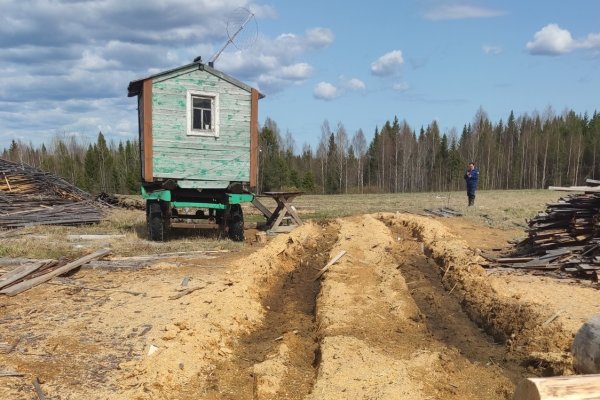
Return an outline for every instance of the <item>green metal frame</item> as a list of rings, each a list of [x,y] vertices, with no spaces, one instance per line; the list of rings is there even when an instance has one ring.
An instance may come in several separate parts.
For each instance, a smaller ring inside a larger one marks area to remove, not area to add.
[[[228,204],[218,203],[195,202],[183,201],[185,202],[172,201],[171,191],[162,189],[151,192],[147,192],[143,186],[141,188],[141,193],[144,200],[159,200],[171,203],[171,207],[178,208],[201,208],[218,209],[223,210],[227,208],[227,205],[235,204],[239,204],[247,202],[252,202],[254,199],[254,195],[245,193],[241,194],[227,194],[228,198]]]

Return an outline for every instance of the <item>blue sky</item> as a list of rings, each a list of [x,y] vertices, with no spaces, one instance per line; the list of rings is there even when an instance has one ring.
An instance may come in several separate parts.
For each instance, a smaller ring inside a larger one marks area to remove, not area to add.
[[[0,146],[7,146],[13,138],[33,143],[50,142],[55,135],[74,135],[92,141],[100,130],[113,140],[136,138],[137,127],[135,99],[125,97],[128,81],[190,62],[197,54],[208,60],[226,40],[226,23],[238,7],[250,8],[256,15],[258,34],[253,46],[240,50],[230,45],[214,66],[260,89],[267,97],[260,102],[260,121],[271,116],[283,132],[292,132],[299,150],[304,142],[316,146],[324,119],[333,127],[341,121],[351,135],[361,127],[369,139],[375,127],[398,115],[416,129],[436,119],[444,133],[463,127],[481,106],[495,122],[513,110],[519,113],[543,112],[551,106],[557,114],[569,107],[580,113],[598,110],[600,51],[600,2],[595,0],[561,1],[424,0],[400,1],[277,1],[251,2],[244,0],[158,0],[46,1],[0,0]]]

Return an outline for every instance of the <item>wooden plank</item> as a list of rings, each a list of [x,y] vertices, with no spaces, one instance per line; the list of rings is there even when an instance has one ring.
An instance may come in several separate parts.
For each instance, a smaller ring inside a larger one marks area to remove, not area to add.
[[[32,382],[33,385],[36,393],[39,400],[46,400],[46,397],[42,389],[38,378],[36,377],[35,377]]]
[[[296,211],[289,202],[293,201],[293,197],[291,197],[283,201],[284,205],[287,210],[287,213],[291,215],[294,221],[298,226],[302,226],[304,224],[303,223]]]
[[[494,261],[498,263],[517,263],[526,262],[534,260],[534,258],[532,257],[505,257],[501,258],[498,258],[492,261]]]
[[[342,250],[332,259],[320,270],[314,279],[315,281],[318,279],[333,265],[342,257],[346,254],[346,250]]]
[[[41,261],[26,265],[19,266],[13,270],[8,272],[0,277],[0,289],[1,289],[17,281],[38,270],[42,267],[52,263],[57,262],[54,260],[41,260]]]
[[[273,213],[265,206],[259,201],[257,197],[254,197],[252,204],[268,219],[270,219],[272,217]]]
[[[22,373],[21,373],[14,371],[0,371],[0,377],[21,377],[26,376]]]
[[[259,94],[256,89],[252,89],[251,94],[251,103],[250,126],[250,188],[256,188],[258,173],[258,104]]]
[[[143,82],[143,88],[142,92],[143,100],[143,150],[143,175],[142,177],[144,181],[149,183],[153,182],[153,146],[152,137],[153,133],[152,118],[153,120],[152,109],[153,96],[152,93],[152,79],[148,79]]]
[[[586,179],[586,183],[588,183],[594,185],[600,185],[600,180],[590,179]]]
[[[555,186],[551,186],[547,189],[556,191],[577,192],[599,192],[600,194],[600,187],[582,186],[560,187]]]
[[[199,286],[191,288],[186,289],[175,295],[169,296],[169,300],[174,300],[178,299],[195,291],[205,288],[208,285],[203,285],[205,286]]]
[[[29,280],[21,282],[8,288],[1,290],[0,293],[13,296],[34,287],[55,277],[66,273],[92,260],[102,257],[110,252],[110,249],[102,249],[80,258],[61,267],[51,272]]]
[[[569,400],[600,399],[600,375],[580,375],[578,376],[560,376],[545,378],[529,378],[521,381],[517,387],[512,400]]]

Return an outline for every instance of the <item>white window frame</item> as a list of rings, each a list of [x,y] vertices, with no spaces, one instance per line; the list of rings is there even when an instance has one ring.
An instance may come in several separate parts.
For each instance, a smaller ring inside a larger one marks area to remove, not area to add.
[[[196,136],[219,137],[219,95],[218,93],[214,93],[195,90],[187,90],[187,97],[186,107],[187,111],[187,135],[192,136]],[[205,129],[192,129],[193,111],[193,104],[192,97],[194,96],[204,97],[207,98],[211,98],[212,102],[212,119],[213,125],[212,129],[207,130]]]

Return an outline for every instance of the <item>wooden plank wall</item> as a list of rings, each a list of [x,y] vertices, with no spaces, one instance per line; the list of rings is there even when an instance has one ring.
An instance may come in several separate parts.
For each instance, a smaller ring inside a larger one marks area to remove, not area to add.
[[[202,70],[195,69],[186,73],[179,72],[170,76],[164,76],[154,80],[153,85],[152,119],[153,141],[152,145],[153,157],[153,177],[181,179],[218,181],[222,182],[235,181],[250,182],[250,137],[251,115],[251,93]],[[187,121],[186,98],[188,89],[219,93],[220,119],[219,137],[187,136]]]
[[[152,81],[149,79],[143,82],[143,88],[142,92],[143,100],[143,137],[142,141],[143,159],[143,180],[146,182],[153,182],[153,126],[152,115],[153,117],[152,108]]]
[[[258,172],[258,105],[259,93],[256,89],[252,89],[251,94],[251,115],[250,138],[250,186],[253,190],[257,186]]]

